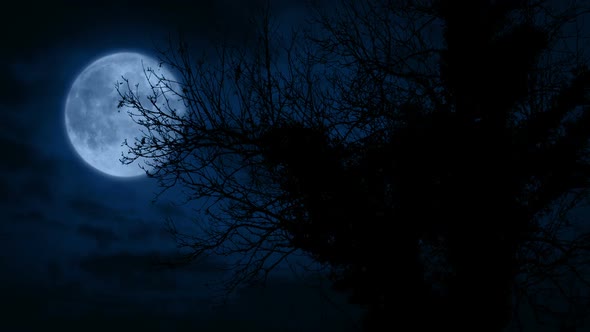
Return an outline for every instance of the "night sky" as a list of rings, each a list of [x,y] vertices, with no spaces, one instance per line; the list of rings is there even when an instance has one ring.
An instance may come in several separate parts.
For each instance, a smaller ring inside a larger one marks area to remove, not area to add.
[[[176,254],[174,242],[165,229],[164,218],[171,217],[178,221],[189,220],[194,211],[189,207],[172,207],[167,203],[179,199],[172,193],[151,204],[158,189],[156,182],[147,178],[119,179],[101,174],[83,162],[68,141],[64,125],[64,102],[72,82],[83,68],[101,56],[119,51],[136,51],[153,56],[155,45],[162,45],[168,35],[181,31],[193,46],[206,45],[221,38],[239,40],[251,33],[250,14],[258,4],[254,1],[229,0],[184,2],[167,0],[158,2],[144,1],[131,3],[120,1],[34,3],[16,1],[1,20],[2,48],[0,55],[0,144],[3,152],[0,167],[0,202],[2,214],[0,224],[0,296],[1,306],[0,331],[37,331],[43,329],[102,331],[136,330],[141,331],[352,331],[356,308],[345,305],[341,296],[317,288],[318,282],[297,278],[287,270],[272,274],[265,288],[242,289],[222,302],[217,288],[210,285],[223,276],[224,260],[210,257],[184,269],[157,269],[153,263]],[[295,0],[273,1],[277,17],[292,24],[306,15]]]

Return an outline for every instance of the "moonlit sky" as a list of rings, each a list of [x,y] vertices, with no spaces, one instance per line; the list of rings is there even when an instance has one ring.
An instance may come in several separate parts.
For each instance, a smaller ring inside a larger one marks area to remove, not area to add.
[[[266,288],[242,289],[222,303],[215,288],[208,286],[224,276],[220,270],[226,263],[222,258],[209,258],[182,270],[155,270],[152,263],[158,259],[175,256],[175,244],[164,229],[166,216],[180,222],[189,220],[194,214],[190,207],[178,208],[166,204],[179,198],[174,192],[151,204],[158,187],[155,181],[144,177],[127,179],[105,176],[82,161],[68,140],[64,123],[64,106],[69,89],[79,73],[88,65],[102,56],[125,50],[155,56],[154,47],[164,45],[167,37],[181,31],[194,48],[204,47],[223,38],[239,41],[252,34],[250,14],[266,0],[67,1],[61,0],[34,3],[23,1],[12,2],[0,21],[0,113],[0,146],[3,152],[0,172],[0,331],[37,331],[41,330],[78,331],[245,331],[310,331],[355,331],[354,324],[358,317],[358,308],[346,304],[342,295],[329,292],[325,283],[322,291],[317,290],[318,283],[293,276],[289,271],[279,271],[270,277]],[[300,24],[307,14],[303,7],[303,0],[271,0],[278,20],[286,30],[290,24]],[[587,221],[589,210],[577,210],[578,216]],[[315,0],[327,6],[334,0]]]
[[[175,199],[174,192],[155,204],[149,204],[158,188],[155,182],[146,178],[120,179],[105,176],[91,168],[80,159],[68,141],[63,122],[64,102],[72,82],[84,67],[101,56],[120,51],[135,51],[145,54],[154,54],[154,47],[170,33],[181,30],[194,46],[224,37],[240,40],[251,31],[248,14],[261,2],[236,0],[184,2],[170,0],[131,2],[118,1],[29,3],[19,0],[0,24],[3,35],[0,56],[0,112],[0,143],[3,153],[0,169],[0,245],[0,271],[1,331],[24,331],[46,329],[101,331],[135,330],[150,331],[269,331],[351,331],[355,312],[337,295],[321,292],[287,273],[278,273],[270,279],[266,289],[242,289],[222,305],[208,284],[219,279],[224,260],[211,258],[184,270],[154,270],[151,264],[156,258],[174,255],[175,245],[164,229],[164,217],[187,220],[193,212],[189,209],[173,208],[165,203]],[[286,21],[295,22],[305,14],[293,0],[274,1],[277,14]]]

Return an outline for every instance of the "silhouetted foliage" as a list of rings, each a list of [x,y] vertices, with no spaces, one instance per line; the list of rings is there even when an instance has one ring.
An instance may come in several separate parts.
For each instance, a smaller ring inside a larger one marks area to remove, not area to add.
[[[189,249],[188,260],[203,254],[239,255],[229,287],[263,277],[291,254],[302,252],[328,267],[335,288],[350,293],[351,301],[367,307],[365,328],[372,331],[410,323],[417,330],[436,329],[500,331],[508,326],[518,327],[519,304],[525,301],[538,313],[546,308],[562,322],[562,328],[569,328],[566,308],[543,294],[552,289],[569,306],[589,304],[581,291],[566,292],[566,285],[588,286],[589,233],[572,221],[572,210],[586,203],[590,172],[588,141],[590,134],[589,90],[590,70],[580,44],[584,37],[576,27],[584,9],[574,3],[524,0],[420,1],[342,1],[328,14],[317,12],[310,29],[287,40],[280,39],[268,14],[262,16],[258,38],[247,48],[221,46],[213,61],[193,61],[190,50],[183,40],[162,52],[162,62],[178,71],[178,83],[162,76],[170,91],[154,90],[153,103],[160,107],[154,112],[145,109],[132,89],[120,90],[122,106],[130,106],[137,121],[145,127],[145,136],[130,145],[123,162],[131,163],[140,156],[150,159],[155,170],[147,174],[159,180],[164,190],[178,185],[186,190],[187,201],[201,201],[202,229],[193,233],[181,232],[169,223],[180,246]],[[168,110],[168,99],[184,100],[185,110]],[[578,323],[586,311],[571,319]]]

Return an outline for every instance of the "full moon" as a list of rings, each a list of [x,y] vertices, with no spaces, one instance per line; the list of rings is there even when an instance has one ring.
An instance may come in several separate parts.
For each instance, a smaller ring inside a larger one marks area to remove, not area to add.
[[[128,80],[133,89],[145,100],[144,107],[152,106],[147,101],[147,96],[153,94],[150,84],[157,85],[156,78],[150,78],[149,82],[143,69],[152,68],[159,76],[163,75],[168,79],[173,80],[174,76],[154,59],[139,53],[123,52],[105,56],[91,63],[77,76],[70,89],[65,105],[65,121],[67,134],[75,150],[82,159],[91,166],[101,172],[116,177],[130,177],[139,176],[146,173],[136,164],[124,165],[120,161],[123,152],[128,148],[121,145],[125,139],[132,145],[136,137],[142,137],[141,126],[134,122],[125,108],[117,109],[120,97],[115,87],[118,82],[123,82],[122,76]],[[120,85],[123,91],[127,89],[127,85]],[[135,161],[142,165],[142,158]],[[143,164],[148,170],[147,165]]]

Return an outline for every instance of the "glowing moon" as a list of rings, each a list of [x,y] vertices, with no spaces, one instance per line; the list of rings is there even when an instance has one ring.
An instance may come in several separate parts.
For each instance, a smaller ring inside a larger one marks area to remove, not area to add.
[[[144,68],[151,68],[168,79],[173,79],[173,75],[164,68],[160,67],[156,60],[147,56],[137,53],[123,52],[102,57],[89,65],[81,72],[72,85],[65,104],[65,123],[68,136],[75,150],[86,163],[103,173],[118,177],[132,177],[141,175],[146,173],[135,164],[123,165],[120,161],[122,152],[128,149],[120,145],[126,138],[131,146],[136,137],[141,137],[140,126],[131,119],[125,108],[117,109],[120,98],[115,88],[116,82],[122,82],[122,76],[127,79],[134,90],[137,83],[137,91],[145,101],[144,106],[151,105],[147,101],[147,96],[153,94],[149,83],[156,85],[155,78],[148,80],[144,72]],[[142,165],[142,159],[136,160]]]

